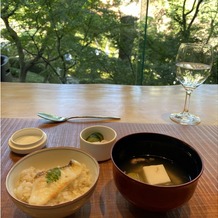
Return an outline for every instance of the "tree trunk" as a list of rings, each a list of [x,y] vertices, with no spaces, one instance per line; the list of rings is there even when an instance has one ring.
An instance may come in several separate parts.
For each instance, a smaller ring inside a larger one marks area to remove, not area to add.
[[[25,82],[26,80],[27,71],[25,65],[25,60],[24,62],[25,56],[23,50],[22,44],[19,38],[19,37],[14,29],[10,26],[9,21],[9,16],[4,16],[6,17],[2,17],[3,20],[5,24],[7,30],[10,36],[13,40],[14,41],[17,48],[19,58],[20,72],[20,82]]]
[[[121,17],[121,24],[122,24],[120,33],[119,46],[119,58],[123,60],[129,60],[131,56],[132,52],[133,45],[135,37],[137,36],[135,27],[134,26],[136,18],[135,18],[132,16],[123,16],[125,17]]]

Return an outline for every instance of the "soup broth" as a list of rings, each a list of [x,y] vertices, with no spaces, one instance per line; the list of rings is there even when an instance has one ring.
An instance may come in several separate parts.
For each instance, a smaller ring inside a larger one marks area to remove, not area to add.
[[[143,173],[142,173],[144,165],[145,166],[158,165],[163,164],[165,169],[167,173],[170,178],[171,182],[166,184],[161,184],[165,186],[168,185],[178,185],[184,183],[189,182],[191,179],[187,172],[186,172],[173,161],[165,158],[163,157],[148,155],[149,156],[135,157],[134,157],[125,162],[123,166],[121,168],[126,174],[134,179],[141,181],[146,183],[143,177]]]

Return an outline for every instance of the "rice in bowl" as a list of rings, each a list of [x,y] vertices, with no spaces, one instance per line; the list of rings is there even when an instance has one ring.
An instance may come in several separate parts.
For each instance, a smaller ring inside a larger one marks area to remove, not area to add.
[[[45,204],[43,205],[50,206],[51,206],[63,203],[74,200],[75,199],[83,194],[89,190],[93,183],[93,180],[89,170],[86,166],[85,164],[81,164],[82,168],[81,172],[77,178],[76,178],[53,198],[50,200]],[[14,193],[18,199],[24,202],[29,204],[29,201],[33,188],[34,181],[37,175],[46,170],[42,169],[35,169],[37,168],[31,166],[29,168],[22,170],[19,176],[19,178],[15,186]]]

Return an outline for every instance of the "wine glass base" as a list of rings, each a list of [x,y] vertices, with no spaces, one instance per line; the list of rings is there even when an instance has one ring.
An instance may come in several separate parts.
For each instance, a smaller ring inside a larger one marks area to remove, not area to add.
[[[201,121],[201,119],[199,117],[189,113],[185,113],[183,112],[181,113],[173,113],[170,115],[170,119],[175,122],[182,125],[196,125],[200,123]]]

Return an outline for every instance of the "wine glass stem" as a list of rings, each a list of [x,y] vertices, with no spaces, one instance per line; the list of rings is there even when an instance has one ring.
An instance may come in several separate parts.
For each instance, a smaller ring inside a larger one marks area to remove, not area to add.
[[[184,106],[183,113],[189,113],[190,98],[191,96],[192,91],[188,90],[186,90],[185,102]]]

